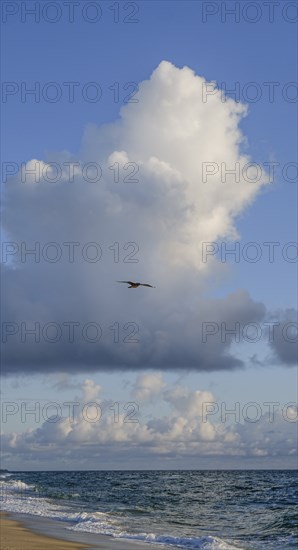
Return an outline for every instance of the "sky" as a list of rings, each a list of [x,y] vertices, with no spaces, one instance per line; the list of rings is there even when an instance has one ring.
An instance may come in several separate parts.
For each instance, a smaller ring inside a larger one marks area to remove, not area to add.
[[[2,41],[2,167],[1,326],[2,360],[2,467],[18,470],[74,469],[293,468],[297,466],[297,93],[297,3],[176,1],[84,2],[3,2],[1,7]],[[139,281],[155,286],[130,289],[121,280]]]

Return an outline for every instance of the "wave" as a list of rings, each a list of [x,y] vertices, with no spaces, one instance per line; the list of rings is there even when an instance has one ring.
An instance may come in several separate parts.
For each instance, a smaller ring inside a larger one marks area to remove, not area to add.
[[[6,478],[11,476],[13,474],[7,474],[4,478],[0,477],[0,486],[2,489],[2,494],[3,494],[5,490],[6,492],[11,493],[22,493],[26,491],[31,491],[35,489],[35,485],[29,485],[20,480],[8,480],[7,482]]]
[[[94,534],[100,534],[109,535],[119,539],[119,538],[145,542],[157,545],[165,545],[183,549],[212,550],[241,550],[240,548],[225,542],[219,538],[210,536],[192,537],[176,537],[168,535],[159,535],[152,533],[138,533],[134,534],[126,531],[119,531],[119,526],[115,520],[113,526],[111,523],[112,519],[110,514],[97,513],[95,514],[81,514],[80,521],[75,525],[67,528],[73,531],[82,531]]]
[[[172,546],[176,548],[180,548],[210,550],[240,550],[239,548],[226,543],[217,537],[207,536],[197,537],[193,538],[187,537],[177,537],[162,535],[148,534],[132,535],[127,533],[127,534],[116,535],[118,539],[118,537],[151,543]]]

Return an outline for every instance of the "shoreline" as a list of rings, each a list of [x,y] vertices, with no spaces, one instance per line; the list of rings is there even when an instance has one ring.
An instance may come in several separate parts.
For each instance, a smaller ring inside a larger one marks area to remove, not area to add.
[[[130,550],[147,550],[153,545],[137,541],[125,539],[116,539],[100,534],[93,534],[86,532],[74,532],[66,529],[67,523],[53,520],[48,518],[12,512],[0,511],[1,545],[1,550],[40,550],[41,547],[44,550]],[[160,548],[168,548],[167,546],[159,545]]]

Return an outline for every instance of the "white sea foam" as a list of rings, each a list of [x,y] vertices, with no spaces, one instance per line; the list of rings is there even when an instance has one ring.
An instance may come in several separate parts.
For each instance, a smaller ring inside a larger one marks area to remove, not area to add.
[[[159,536],[152,534],[131,535],[127,534],[122,534],[118,536],[122,536],[129,539],[140,540],[148,542],[162,544],[166,544],[172,546],[191,549],[214,550],[235,550],[235,546],[228,545],[220,539],[210,536],[205,536],[193,538],[187,537]]]

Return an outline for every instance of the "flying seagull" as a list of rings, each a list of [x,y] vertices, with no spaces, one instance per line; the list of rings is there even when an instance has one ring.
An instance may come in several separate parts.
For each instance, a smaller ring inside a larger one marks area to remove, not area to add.
[[[149,284],[145,284],[136,282],[128,281],[118,281],[116,282],[122,283],[126,283],[131,286],[128,286],[128,288],[138,288],[139,286],[143,286],[152,288],[156,288],[155,287]]]

